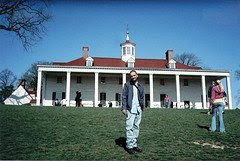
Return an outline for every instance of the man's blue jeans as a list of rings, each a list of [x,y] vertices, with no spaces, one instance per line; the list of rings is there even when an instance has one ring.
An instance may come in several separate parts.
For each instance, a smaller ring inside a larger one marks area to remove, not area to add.
[[[139,126],[141,121],[142,111],[137,114],[132,114],[131,112],[127,111],[128,116],[126,118],[126,135],[127,139],[126,142],[127,146],[125,146],[129,149],[136,147],[137,147],[137,139],[139,135],[139,132],[140,126]]]
[[[224,103],[213,103],[212,108],[212,120],[210,129],[213,133],[216,129],[216,119],[217,113],[218,111],[219,121],[220,132],[225,132],[225,129],[223,119],[223,111]]]

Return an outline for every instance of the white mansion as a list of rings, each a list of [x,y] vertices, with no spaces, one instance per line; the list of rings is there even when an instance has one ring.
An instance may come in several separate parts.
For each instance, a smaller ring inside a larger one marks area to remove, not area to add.
[[[83,57],[67,62],[56,62],[51,65],[38,65],[37,105],[49,106],[53,106],[56,99],[61,100],[65,100],[67,106],[75,106],[75,101],[76,91],[80,91],[82,94],[82,104],[86,107],[96,107],[100,104],[108,107],[108,103],[111,102],[113,107],[117,107],[121,106],[121,102],[122,88],[125,82],[128,81],[129,73],[133,68],[138,72],[139,78],[139,82],[144,86],[145,92],[145,107],[158,108],[163,107],[163,100],[166,94],[168,95],[172,101],[172,108],[183,108],[187,106],[197,109],[208,108],[208,104],[207,91],[213,80],[217,79],[226,80],[226,91],[228,98],[228,108],[232,110],[232,101],[230,79],[230,74],[228,71],[210,70],[204,70],[200,68],[188,66],[180,63],[173,60],[173,50],[167,50],[166,55],[166,59],[144,59],[136,58],[135,48],[136,44],[130,42],[129,33],[127,33],[125,42],[120,44],[121,50],[121,58],[112,58],[90,57],[88,47],[83,47]]]

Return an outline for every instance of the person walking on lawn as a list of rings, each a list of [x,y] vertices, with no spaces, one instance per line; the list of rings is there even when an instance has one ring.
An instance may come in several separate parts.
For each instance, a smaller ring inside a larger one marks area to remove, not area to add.
[[[123,92],[122,93],[122,105],[121,110],[126,117],[126,150],[129,154],[133,154],[137,152],[142,152],[142,150],[138,147],[137,143],[137,139],[139,135],[140,124],[144,105],[144,88],[138,81],[138,75],[136,71],[132,70],[130,73],[130,81],[124,84]]]

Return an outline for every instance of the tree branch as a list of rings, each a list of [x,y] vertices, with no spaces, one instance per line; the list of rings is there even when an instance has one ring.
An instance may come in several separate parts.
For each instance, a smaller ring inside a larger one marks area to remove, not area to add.
[[[32,46],[37,40],[42,39],[42,34],[44,33],[45,29],[44,24],[50,20],[51,19],[51,15],[47,13],[46,8],[47,10],[47,4],[45,0],[31,1],[33,0],[3,0],[3,2],[0,2],[0,30],[6,30],[4,31],[14,32],[18,38],[19,38],[23,45],[23,46],[26,50]]]

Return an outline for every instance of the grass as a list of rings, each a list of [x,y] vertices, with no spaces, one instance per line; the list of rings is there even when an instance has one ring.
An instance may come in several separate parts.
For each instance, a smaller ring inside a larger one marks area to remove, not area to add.
[[[129,155],[123,148],[116,144],[116,140],[125,137],[125,124],[124,117],[118,108],[78,108],[56,107],[8,106],[0,105],[0,159],[3,160],[239,160],[240,158],[240,110],[225,111],[224,120],[226,131],[224,134],[217,132],[212,133],[207,130],[211,120],[211,116],[206,115],[206,110],[188,110],[166,109],[146,109],[143,114],[139,139],[139,145],[143,152],[133,156]]]

